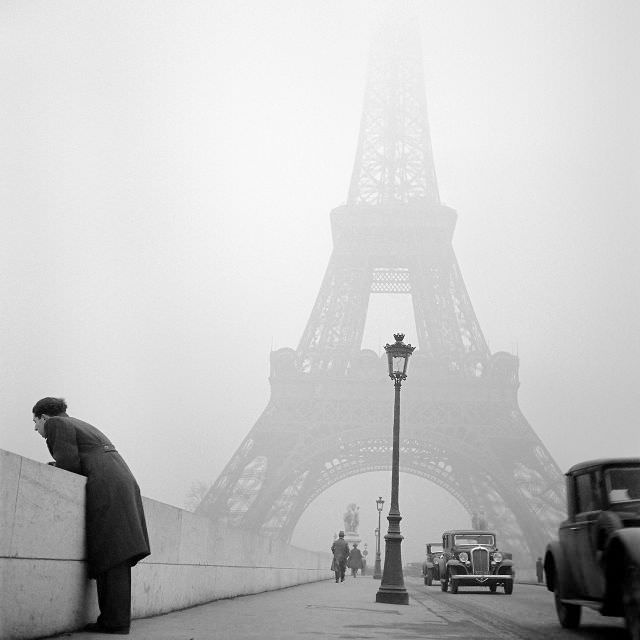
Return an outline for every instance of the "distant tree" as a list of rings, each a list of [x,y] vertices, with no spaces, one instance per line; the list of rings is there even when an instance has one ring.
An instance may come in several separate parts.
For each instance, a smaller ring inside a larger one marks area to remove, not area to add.
[[[189,491],[188,491],[183,504],[183,508],[194,513],[209,490],[211,485],[209,483],[202,481],[196,481],[191,484]]]

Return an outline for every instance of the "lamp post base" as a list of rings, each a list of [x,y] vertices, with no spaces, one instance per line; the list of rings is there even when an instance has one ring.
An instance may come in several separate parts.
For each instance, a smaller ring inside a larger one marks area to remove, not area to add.
[[[381,585],[376,595],[376,602],[382,603],[399,604],[408,605],[408,593],[405,588],[402,568],[401,549],[401,544],[403,537],[400,533],[399,523],[402,518],[398,512],[390,513],[388,517],[389,525],[389,531],[385,538],[385,559],[384,568]]]
[[[404,587],[397,589],[381,587],[376,594],[376,603],[383,603],[394,604],[409,605],[409,598],[408,593]]]

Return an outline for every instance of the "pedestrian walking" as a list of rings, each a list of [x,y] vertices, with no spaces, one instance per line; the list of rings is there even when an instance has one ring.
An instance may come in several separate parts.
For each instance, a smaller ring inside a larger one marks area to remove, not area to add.
[[[542,558],[538,557],[536,561],[536,574],[538,583],[542,583],[543,581],[543,565]]]
[[[331,549],[333,556],[333,560],[331,569],[335,574],[335,579],[336,583],[344,581],[346,568],[347,559],[349,555],[349,545],[344,539],[345,532],[340,530],[338,539],[333,542]]]
[[[67,415],[67,403],[61,398],[46,397],[38,401],[32,409],[35,429],[43,437],[55,462],[50,464],[64,470],[86,476],[85,526],[89,577],[96,580],[100,614],[96,622],[87,625],[84,630],[93,632],[125,635],[129,633],[131,618],[131,567],[151,553],[139,486],[125,462],[107,436],[92,425]]]
[[[351,573],[354,578],[357,577],[358,570],[362,568],[362,563],[363,559],[361,551],[358,548],[358,543],[354,543],[352,548],[349,554],[348,563],[349,568],[351,569]]]

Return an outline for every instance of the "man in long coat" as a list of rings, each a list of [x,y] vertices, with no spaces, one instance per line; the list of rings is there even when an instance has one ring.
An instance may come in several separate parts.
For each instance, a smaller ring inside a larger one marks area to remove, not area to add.
[[[96,579],[100,614],[96,623],[87,624],[86,631],[116,634],[129,634],[131,614],[131,567],[150,554],[149,540],[139,487],[130,470],[109,439],[94,426],[66,414],[67,405],[63,399],[47,397],[39,400],[33,408],[34,427],[46,441],[49,450],[55,461],[54,466],[87,477],[86,490],[86,525],[87,557],[89,577]]]
[[[362,568],[362,564],[363,558],[362,554],[357,545],[359,543],[354,543],[349,555],[348,561],[348,565],[351,570],[352,577],[356,577],[358,570]]]
[[[333,560],[331,569],[335,572],[335,578],[336,584],[339,580],[344,581],[347,560],[349,553],[349,545],[344,539],[345,531],[339,531],[339,537],[332,545],[331,550],[333,554]]]

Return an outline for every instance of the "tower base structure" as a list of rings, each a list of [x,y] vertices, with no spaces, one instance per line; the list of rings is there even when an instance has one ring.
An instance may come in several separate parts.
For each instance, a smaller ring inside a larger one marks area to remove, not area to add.
[[[440,202],[429,133],[420,42],[415,19],[397,20],[392,15],[371,54],[359,139],[347,203],[331,211],[333,251],[310,317],[297,348],[283,348],[271,353],[271,396],[267,406],[197,510],[225,524],[288,540],[302,514],[314,499],[334,484],[354,475],[391,468],[392,434],[386,361],[373,351],[361,349],[371,294],[400,294],[412,296],[417,347],[411,358],[410,380],[403,395],[400,443],[400,471],[424,478],[447,491],[472,515],[483,513],[488,527],[497,533],[501,550],[512,553],[516,567],[533,566],[564,517],[564,477],[518,407],[518,357],[504,352],[490,353],[468,293],[451,244],[458,214]],[[403,599],[399,585],[384,586],[389,598]],[[385,566],[395,548],[395,535],[389,531]],[[404,328],[389,326],[389,334]]]

